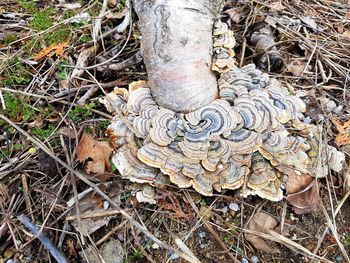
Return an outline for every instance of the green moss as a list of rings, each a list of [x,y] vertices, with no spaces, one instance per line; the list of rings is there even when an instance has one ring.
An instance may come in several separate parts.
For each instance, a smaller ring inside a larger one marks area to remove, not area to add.
[[[77,123],[79,123],[87,119],[93,115],[92,109],[95,107],[95,103],[92,102],[84,106],[78,106],[78,105],[73,108],[74,109],[70,111],[68,115],[71,120]]]
[[[18,151],[23,149],[23,146],[20,144],[12,144],[10,141],[10,144],[5,148],[0,148],[0,158],[1,160],[6,159],[10,159],[13,154],[14,153]]]
[[[120,0],[118,4],[117,3],[117,7],[116,7],[118,12],[122,11],[123,10],[124,10],[126,4],[126,0]]]
[[[32,130],[32,134],[36,136],[38,139],[43,140],[47,139],[50,135],[54,132],[55,128],[54,126],[50,124],[47,128],[33,128]]]
[[[109,124],[110,124],[110,121],[106,120],[105,121],[101,121],[99,122],[99,126],[102,130],[106,130],[107,129]]]
[[[16,41],[17,40],[17,36],[15,35],[9,35],[5,36],[2,42],[5,46],[7,46],[12,42]]]
[[[92,37],[89,35],[84,35],[80,36],[78,40],[80,44],[86,43],[92,40]]]
[[[33,13],[37,12],[37,8],[35,2],[32,0],[19,0],[19,3],[22,8],[27,11],[31,13]]]
[[[66,26],[67,27],[60,27],[53,31],[44,35],[43,39],[44,39],[46,45],[48,45],[48,46],[55,43],[61,43],[66,41],[69,39],[71,32],[70,28]]]
[[[342,242],[345,247],[350,248],[350,234],[346,234],[343,240],[343,242]]]
[[[5,113],[5,115],[11,119],[18,121],[27,121],[31,119],[36,116],[35,110],[29,106],[28,99],[18,98],[15,97],[11,94],[6,93],[4,96],[5,104],[6,108]]]
[[[70,10],[66,11],[63,15],[63,19],[65,20],[75,16],[75,15],[78,13],[73,10]]]
[[[26,66],[17,58],[19,57],[16,57],[9,61],[8,61],[6,65],[3,65],[3,69],[4,70],[0,71],[0,75],[3,77],[0,81],[0,85],[21,85],[29,83],[31,79],[30,73],[26,70]]]
[[[30,24],[32,28],[38,31],[42,31],[47,29],[51,27],[53,24],[53,19],[52,19],[48,10],[43,10],[45,11],[41,11],[34,14],[33,19]]]
[[[2,160],[9,159],[11,154],[10,150],[7,148],[4,149],[0,148],[0,159]]]

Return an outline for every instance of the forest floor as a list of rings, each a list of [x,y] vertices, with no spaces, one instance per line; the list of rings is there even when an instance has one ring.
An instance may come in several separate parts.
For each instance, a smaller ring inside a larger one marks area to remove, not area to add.
[[[101,102],[101,98],[115,87],[127,88],[134,81],[148,79],[140,54],[140,34],[136,14],[130,13],[125,0],[57,1],[1,0],[0,8],[0,262],[55,262],[52,255],[57,249],[70,262],[104,262],[95,255],[99,255],[108,262],[187,262],[179,256],[194,257],[188,249],[202,262],[348,262],[350,251],[350,172],[348,168],[317,181],[318,191],[304,195],[306,202],[319,192],[320,202],[307,213],[296,210],[287,201],[271,202],[256,197],[240,198],[238,191],[228,191],[209,197],[201,197],[191,189],[183,190],[171,185],[156,189],[156,204],[139,203],[135,195],[142,187],[122,179],[114,167],[100,174],[89,173],[92,158],[106,158],[105,148],[108,141],[105,132],[112,117]],[[350,51],[350,6],[348,1],[254,1],[229,1],[221,17],[235,33],[237,61],[240,66],[257,61],[259,55],[244,38],[249,25],[264,20],[273,30],[277,48],[283,58],[284,66],[279,71],[268,73],[296,92],[304,92],[308,108],[306,115],[321,128],[324,140],[344,152],[349,164],[350,144],[350,93],[349,89]],[[53,247],[46,249],[44,240],[37,238],[35,229],[28,229],[28,223],[39,226],[41,235],[52,241]],[[89,136],[83,155],[77,146],[84,133]],[[260,246],[247,240],[247,234],[255,231]],[[258,227],[252,224],[262,212],[265,216]],[[107,194],[119,207],[114,206],[102,197],[101,193]],[[168,245],[165,250],[153,241],[157,238]],[[136,222],[147,229],[148,233],[142,232]],[[101,189],[99,194],[94,190],[97,185]],[[272,231],[270,224],[277,227]]]

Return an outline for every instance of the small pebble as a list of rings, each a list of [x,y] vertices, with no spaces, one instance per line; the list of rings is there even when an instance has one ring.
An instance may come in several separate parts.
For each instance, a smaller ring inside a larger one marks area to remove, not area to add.
[[[341,105],[337,106],[333,111],[333,112],[338,114],[341,113],[341,112],[343,108],[343,106]]]
[[[122,234],[118,234],[117,237],[119,241],[123,242],[124,240],[124,235]]]
[[[258,263],[259,262],[259,258],[256,256],[252,256],[251,258],[251,262],[254,263]]]
[[[229,209],[235,211],[236,212],[240,210],[239,205],[237,203],[233,202],[232,201],[229,205]]]
[[[204,238],[206,236],[206,232],[202,231],[200,233],[199,231],[199,236],[200,238]]]
[[[336,261],[339,262],[343,262],[343,257],[341,255],[337,255],[335,258]]]
[[[222,211],[223,214],[226,214],[228,211],[228,207],[226,206],[224,207],[223,207],[221,211]]]
[[[249,263],[249,261],[245,258],[243,258],[239,261],[242,263]]]
[[[153,249],[159,249],[159,245],[156,243],[155,242],[152,246]]]
[[[14,263],[14,260],[13,259],[9,259],[5,262],[8,263]]]
[[[208,245],[209,244],[200,244],[199,246],[201,249],[205,249]]]
[[[108,201],[104,201],[103,204],[103,209],[106,210],[108,209],[110,205]]]
[[[179,258],[179,256],[175,253],[173,253],[170,257],[171,260],[175,260]]]
[[[304,118],[304,123],[309,124],[313,121],[312,120],[311,117],[308,116]]]

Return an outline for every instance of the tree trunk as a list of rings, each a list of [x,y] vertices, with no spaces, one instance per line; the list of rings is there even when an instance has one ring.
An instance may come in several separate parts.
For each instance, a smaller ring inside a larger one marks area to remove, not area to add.
[[[139,18],[142,36],[142,49],[152,95],[159,106],[178,112],[189,112],[208,104],[218,97],[218,90],[215,75],[211,70],[212,56],[212,33],[214,20],[217,16],[220,10],[221,5],[219,1],[205,0],[194,1],[182,0],[134,0],[134,6]]]

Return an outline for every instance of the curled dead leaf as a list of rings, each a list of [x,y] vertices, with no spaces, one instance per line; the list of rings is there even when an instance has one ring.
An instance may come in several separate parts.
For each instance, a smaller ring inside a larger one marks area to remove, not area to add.
[[[80,162],[83,162],[87,161],[85,169],[87,173],[104,174],[107,170],[107,172],[111,172],[111,166],[109,162],[110,156],[113,151],[108,142],[102,141],[96,141],[88,135],[84,134],[83,135],[77,146],[76,152]]]
[[[287,67],[288,72],[292,73],[294,76],[299,77],[311,70],[311,65],[307,65],[307,61],[303,60],[293,60]]]
[[[350,30],[347,30],[345,31],[340,35],[345,38],[350,39]]]
[[[309,175],[305,174],[298,175],[294,173],[292,173],[288,176],[288,180],[286,185],[286,189],[288,194],[291,194],[299,192],[303,190],[312,183],[313,179],[314,178]]]
[[[276,227],[278,223],[277,222],[273,217],[265,213],[261,212],[255,214],[250,222],[247,229],[262,233],[268,233]],[[261,250],[267,253],[280,253],[280,251],[275,245],[273,242],[266,240],[256,235],[246,233],[245,236],[246,238],[256,249]]]
[[[271,10],[271,11],[276,12],[284,10],[287,7],[283,6],[283,4],[279,1],[277,2],[271,3],[269,6]]]
[[[287,192],[289,193],[287,196],[287,200],[293,207],[293,211],[297,214],[303,214],[310,213],[316,211],[320,202],[319,187],[320,183],[315,179],[307,175],[296,175],[291,174],[288,178],[287,187]]]
[[[228,14],[229,18],[230,16],[231,21],[235,23],[239,23],[240,20],[243,14],[243,10],[240,8],[234,7],[236,8],[231,8],[223,12],[227,14]]]

